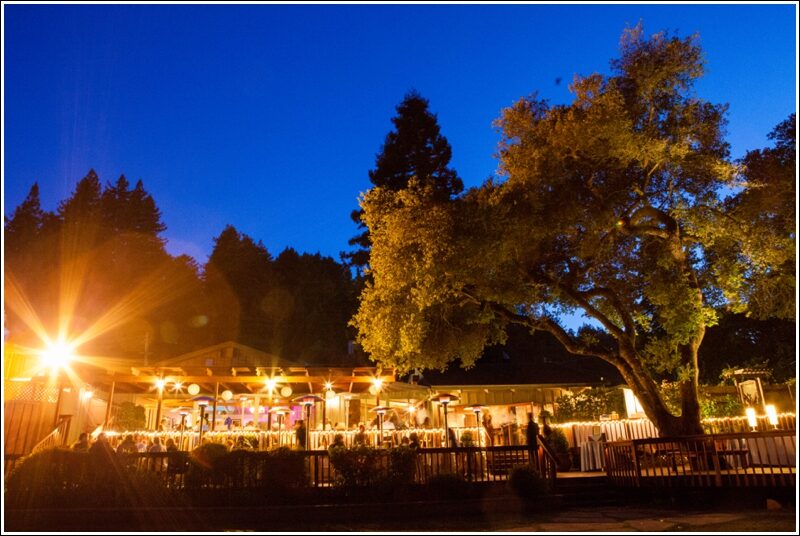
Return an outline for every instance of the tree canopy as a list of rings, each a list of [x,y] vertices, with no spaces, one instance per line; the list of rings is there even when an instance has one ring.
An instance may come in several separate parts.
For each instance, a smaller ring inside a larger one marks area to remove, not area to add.
[[[375,169],[369,171],[369,178],[374,186],[394,191],[405,189],[413,179],[430,187],[434,195],[442,199],[447,199],[462,192],[463,184],[455,170],[449,167],[451,156],[451,148],[446,138],[441,135],[437,117],[429,111],[429,101],[413,91],[408,93],[396,108],[397,115],[392,119],[395,129],[387,134],[380,153],[376,157]],[[368,265],[370,244],[369,233],[362,220],[363,210],[356,210],[350,216],[362,231],[348,243],[352,246],[357,246],[356,250],[343,255],[352,265],[362,269]]]
[[[682,38],[661,32],[647,38],[639,25],[624,32],[611,75],[576,76],[570,88],[575,97],[571,104],[555,105],[534,96],[521,98],[498,118],[500,175],[454,199],[442,199],[429,184],[413,180],[403,191],[378,186],[362,197],[364,216],[372,241],[370,281],[364,289],[355,322],[363,348],[378,362],[404,370],[418,367],[443,369],[453,359],[470,367],[487,345],[504,341],[509,324],[549,331],[573,354],[597,356],[616,366],[662,434],[701,433],[698,398],[698,351],[707,327],[716,323],[716,308],[730,303],[726,298],[742,281],[719,267],[757,261],[772,244],[734,243],[718,248],[718,241],[733,209],[722,193],[739,178],[723,136],[726,106],[705,102],[693,93],[693,82],[703,74],[704,62],[696,36]],[[671,373],[681,386],[681,415],[668,412],[654,376]],[[587,329],[576,335],[559,322],[560,314],[580,310],[603,327],[599,334]]]

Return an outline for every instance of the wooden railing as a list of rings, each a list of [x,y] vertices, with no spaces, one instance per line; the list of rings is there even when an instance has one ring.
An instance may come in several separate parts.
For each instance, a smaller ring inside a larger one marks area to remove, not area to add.
[[[539,451],[522,446],[439,448],[423,448],[417,450],[413,480],[416,484],[426,484],[434,475],[455,474],[470,482],[487,482],[506,481],[515,466],[532,464],[554,487],[556,476],[556,464],[554,456],[544,444]],[[111,463],[127,472],[157,474],[170,488],[181,489],[186,488],[186,476],[190,471],[190,453],[183,451],[176,452],[117,454],[111,453]],[[235,463],[227,465],[225,470],[218,474],[209,473],[200,478],[201,484],[192,484],[204,487],[246,489],[272,486],[274,474],[264,468],[271,452],[259,451],[238,451],[242,454]],[[328,450],[301,451],[291,451],[304,459],[304,485],[317,488],[333,486],[337,481],[336,471],[331,462]],[[83,455],[77,454],[69,459],[80,466],[74,471],[82,476],[83,481],[104,463],[89,453]],[[377,458],[373,470],[375,480],[387,474],[391,466],[389,449],[377,449]],[[21,459],[6,456],[5,463],[7,471]],[[208,483],[202,483],[204,477],[209,479]]]
[[[773,431],[767,432],[717,434],[671,438],[658,438],[613,442],[606,445],[606,468],[609,479],[616,485],[630,487],[725,487],[768,486],[773,487],[796,486],[796,434],[792,431]]]
[[[702,424],[705,432],[710,434],[733,433],[744,433],[753,431],[747,417],[741,416],[735,417],[727,417],[707,418],[702,420]],[[792,431],[796,430],[796,415],[793,413],[783,413],[777,415],[777,424],[774,426],[769,423],[769,418],[765,415],[756,415],[756,431],[760,432],[773,431],[774,429]]]
[[[51,432],[35,445],[31,449],[31,454],[38,452],[45,449],[64,445],[66,441],[70,422],[69,419],[61,419],[55,429]]]

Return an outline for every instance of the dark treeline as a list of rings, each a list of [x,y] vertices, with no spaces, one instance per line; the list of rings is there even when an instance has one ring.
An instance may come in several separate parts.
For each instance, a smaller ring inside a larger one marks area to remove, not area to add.
[[[171,257],[166,251],[161,213],[140,180],[132,187],[125,177],[104,186],[92,170],[54,212],[42,211],[37,184],[4,224],[6,330],[15,342],[41,347],[40,330],[55,338],[60,330],[71,335],[87,332],[88,341],[80,351],[97,355],[153,361],[225,341],[237,341],[293,361],[318,365],[364,365],[370,363],[350,342],[355,337],[349,322],[357,310],[359,294],[369,273],[370,235],[361,221],[361,209],[351,215],[361,228],[351,243],[356,249],[342,254],[348,265],[320,255],[300,253],[289,247],[275,257],[259,242],[228,225],[215,239],[215,248],[204,267],[188,256]],[[373,185],[400,191],[414,181],[430,188],[437,199],[446,200],[460,193],[464,185],[450,164],[451,149],[425,99],[413,90],[403,98],[369,176]],[[709,328],[701,350],[703,382],[715,384],[724,368],[763,364],[773,369],[776,381],[793,377],[795,366],[795,320],[721,311],[719,324]],[[768,185],[740,202],[742,215],[762,214],[761,206],[773,206],[776,198],[791,204],[793,197],[771,183],[794,173],[794,114],[775,131],[776,148],[749,152],[744,161],[750,180]],[[506,345],[508,352],[570,363],[570,354],[550,336],[516,331]],[[765,296],[788,286],[777,276],[758,287]],[[795,227],[793,222],[773,221],[769,228]]]
[[[4,223],[6,327],[13,341],[34,347],[42,346],[41,331],[55,340],[62,331],[70,338],[86,332],[88,341],[80,347],[80,353],[152,362],[223,341],[237,341],[294,361],[318,364],[356,364],[362,361],[347,350],[352,336],[347,325],[356,308],[357,284],[348,268],[330,258],[286,249],[274,258],[262,244],[228,226],[220,234],[206,266],[201,266],[189,256],[172,257],[166,252],[161,213],[140,180],[132,188],[124,176],[104,186],[93,170],[77,184],[71,197],[61,202],[53,213],[42,210],[38,185],[34,184],[27,197]]]

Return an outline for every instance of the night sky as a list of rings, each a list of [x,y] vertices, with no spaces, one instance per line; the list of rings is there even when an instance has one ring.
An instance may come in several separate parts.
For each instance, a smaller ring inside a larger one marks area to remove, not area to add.
[[[574,74],[607,73],[623,29],[642,20],[648,34],[667,28],[685,36],[698,31],[707,60],[707,75],[696,85],[699,96],[712,102],[730,102],[728,135],[734,157],[768,144],[767,132],[796,109],[796,11],[794,5],[565,5],[547,6],[325,5],[139,5],[117,6],[65,5],[4,5],[4,214],[8,216],[38,180],[45,210],[70,195],[76,182],[92,167],[106,183],[124,173],[132,183],[141,178],[162,210],[170,253],[188,253],[203,263],[226,223],[262,241],[274,256],[287,246],[337,257],[357,230],[349,218],[360,193],[370,187],[368,176],[401,98],[413,87],[428,99],[453,150],[453,164],[468,187],[478,185],[497,169],[493,154],[499,138],[491,123],[504,107],[534,91],[558,104],[570,101],[568,86]]]

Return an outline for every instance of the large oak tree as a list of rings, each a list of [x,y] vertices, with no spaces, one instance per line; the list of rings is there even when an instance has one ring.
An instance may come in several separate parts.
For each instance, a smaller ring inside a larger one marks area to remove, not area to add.
[[[717,308],[729,303],[732,292],[745,299],[746,272],[733,270],[729,266],[770,258],[754,252],[770,243],[754,244],[743,234],[724,233],[734,207],[722,197],[727,188],[736,187],[738,175],[723,137],[725,106],[707,103],[692,93],[693,82],[703,74],[703,58],[696,37],[681,38],[661,33],[646,38],[640,26],[623,33],[619,59],[612,61],[613,74],[576,77],[571,87],[575,99],[569,105],[552,105],[535,97],[522,98],[500,116],[500,177],[453,199],[442,199],[428,184],[412,180],[409,189],[374,188],[361,199],[372,243],[370,262],[372,281],[365,287],[355,322],[363,348],[378,362],[404,370],[419,367],[442,369],[456,359],[466,366],[473,364],[488,344],[503,342],[510,324],[550,332],[573,354],[597,356],[614,365],[638,396],[647,414],[664,436],[701,433],[698,397],[698,351],[707,327],[715,324]],[[654,377],[666,373],[673,375],[682,390],[680,415],[669,412]],[[596,321],[604,333],[586,329],[576,334],[560,324],[561,314],[578,310]],[[718,241],[723,234],[731,239],[720,248]]]

